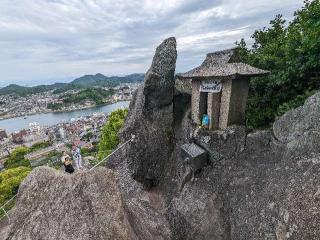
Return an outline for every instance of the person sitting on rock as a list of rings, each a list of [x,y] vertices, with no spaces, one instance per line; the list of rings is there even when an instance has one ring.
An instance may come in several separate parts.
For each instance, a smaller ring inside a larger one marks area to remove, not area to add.
[[[64,163],[67,157],[71,158],[70,157],[65,150],[64,152],[63,150],[62,158],[61,156],[61,161],[64,165]]]
[[[74,168],[73,168],[71,159],[68,155],[68,157],[66,157],[64,163],[63,163],[65,168],[65,172],[70,173],[70,174],[74,172]]]

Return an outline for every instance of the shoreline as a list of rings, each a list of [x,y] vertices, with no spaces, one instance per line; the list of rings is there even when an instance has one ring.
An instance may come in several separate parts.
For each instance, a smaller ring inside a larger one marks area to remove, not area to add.
[[[107,103],[95,105],[90,106],[82,107],[76,109],[64,110],[59,110],[55,111],[53,110],[43,111],[27,114],[23,115],[19,115],[6,117],[0,117],[0,121],[5,120],[22,117],[26,117],[39,114],[56,113],[61,113],[65,112],[65,113],[77,111],[82,110],[84,110],[97,107],[105,106],[117,103],[118,102],[127,101],[131,101],[131,98],[130,100],[128,99],[129,100],[124,100],[112,101]]]

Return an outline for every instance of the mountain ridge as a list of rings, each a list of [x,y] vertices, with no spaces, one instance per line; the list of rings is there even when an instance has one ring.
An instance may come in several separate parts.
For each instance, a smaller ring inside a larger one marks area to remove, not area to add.
[[[0,88],[0,95],[8,95],[13,94],[21,96],[25,96],[33,94],[38,93],[44,92],[52,90],[56,90],[55,94],[56,93],[60,93],[69,90],[73,89],[77,89],[95,86],[106,87],[114,87],[122,83],[131,83],[136,82],[143,81],[145,75],[141,73],[135,73],[123,76],[106,76],[100,73],[93,75],[88,74],[75,79],[68,83],[57,83],[46,85],[39,85],[31,87],[27,87],[21,86],[17,84],[12,84],[5,86],[7,87]]]

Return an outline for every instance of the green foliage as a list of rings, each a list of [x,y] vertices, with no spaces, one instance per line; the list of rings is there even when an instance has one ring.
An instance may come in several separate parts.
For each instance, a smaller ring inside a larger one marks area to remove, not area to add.
[[[51,146],[51,143],[47,141],[42,141],[44,142],[39,142],[32,145],[29,150],[31,152],[35,152],[48,147]]]
[[[100,143],[96,142],[92,142],[93,148],[89,149],[85,148],[81,148],[81,155],[84,157],[90,156],[96,158],[98,157],[98,148],[99,150],[98,144]],[[89,163],[92,164],[92,162]]]
[[[91,100],[95,102],[97,104],[103,104],[105,98],[115,93],[113,89],[107,90],[106,90],[99,88],[89,88],[82,90],[75,94],[67,94],[63,96],[63,102],[67,104],[70,103],[78,103],[82,102],[86,100]]]
[[[101,139],[99,145],[99,151],[98,153],[99,159],[102,159],[112,152],[112,150],[116,148],[119,143],[118,133],[122,126],[123,126],[125,118],[128,112],[128,109],[118,109],[120,110],[113,111],[109,116],[107,122],[103,128],[102,131]]]
[[[61,167],[62,163],[61,162],[62,152],[60,152],[55,150],[51,152],[39,161],[38,159],[35,165],[33,161],[33,167],[41,166],[46,165],[48,165],[55,168],[57,167],[57,168]]]
[[[88,156],[90,152],[90,150],[86,148],[81,148],[81,155],[84,156]]]
[[[270,70],[271,75],[259,78],[253,78],[250,83],[250,91],[248,100],[247,119],[247,125],[252,128],[264,127],[273,122],[276,116],[302,104],[307,97],[320,87],[320,40],[320,1],[305,1],[305,5],[299,10],[295,12],[293,21],[287,24],[281,15],[277,15],[275,19],[270,22],[269,28],[265,28],[255,31],[252,37],[254,41],[251,49],[248,48],[244,40],[237,42],[238,50],[244,60],[255,67]]]
[[[4,164],[4,166],[7,170],[8,169],[19,167],[21,166],[30,167],[30,162],[24,157],[28,152],[29,154],[29,149],[25,147],[18,147],[11,153],[9,157]]]
[[[85,88],[84,86],[76,85],[78,84],[69,83],[60,88],[55,89],[53,92],[53,94],[61,94],[71,90],[80,90]]]
[[[96,156],[98,151],[98,147],[96,146],[95,145],[92,149],[82,148],[81,149],[81,155],[84,157],[91,156],[95,157]]]
[[[121,84],[122,83],[129,83],[143,81],[144,77],[144,74],[133,74],[121,77],[117,76],[108,77],[101,74],[97,74],[95,75],[85,75],[81,77],[76,79],[71,82],[60,88],[58,88],[52,93],[57,94],[59,94],[64,93],[70,90],[78,90],[94,86],[99,87],[115,87]]]
[[[20,184],[29,173],[30,173],[31,169],[26,167],[17,167],[0,172],[0,206],[1,206],[15,195],[17,192]],[[0,212],[0,216],[1,216],[5,213]],[[8,206],[8,207],[12,207],[13,203]],[[7,208],[6,208],[7,211],[9,209]]]
[[[41,85],[33,87],[27,87],[21,86],[14,84],[8,85],[8,86],[1,89],[0,90],[0,95],[14,94],[15,95],[24,97],[25,96],[49,91],[54,89],[63,87],[66,84],[62,83],[55,83],[57,84],[47,85]]]
[[[125,76],[120,77],[118,76],[113,76],[109,77],[105,76],[99,73],[95,75],[85,75],[72,81],[71,84],[84,87],[97,86],[110,87],[114,87],[122,83],[129,83],[134,82],[143,81],[144,77],[144,74],[133,74]]]
[[[72,143],[66,143],[65,146],[70,149],[72,148]]]
[[[64,105],[61,103],[49,103],[48,105],[47,103],[47,108],[55,111],[60,110],[62,109]]]
[[[302,95],[298,95],[293,99],[285,103],[283,103],[279,106],[277,110],[276,115],[279,116],[283,115],[285,113],[290,110],[298,107],[304,104],[305,100],[316,92],[315,90],[311,91],[307,91],[303,94]]]
[[[12,84],[0,89],[0,95],[6,95],[11,94],[19,96],[26,96],[34,94],[39,93],[45,92],[53,90],[53,94],[59,94],[64,93],[70,90],[80,90],[85,88],[94,86],[105,87],[115,87],[123,83],[131,83],[136,82],[143,81],[144,77],[144,74],[133,74],[121,77],[117,76],[107,77],[101,74],[94,75],[86,75],[76,79],[69,83],[57,83],[49,85],[41,85],[33,87],[27,87],[21,86],[14,84]]]
[[[81,140],[89,142],[90,140],[93,136],[93,132],[87,132],[81,139]]]

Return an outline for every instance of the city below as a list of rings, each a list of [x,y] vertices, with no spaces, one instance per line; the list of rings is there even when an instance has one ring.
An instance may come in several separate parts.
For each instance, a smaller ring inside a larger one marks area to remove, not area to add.
[[[45,164],[51,164],[58,159],[63,150],[70,150],[70,146],[75,143],[89,153],[87,159],[93,160],[97,160],[97,144],[100,138],[102,128],[106,122],[111,111],[121,108],[127,108],[133,93],[139,85],[139,83],[128,83],[112,88],[98,88],[89,91],[105,91],[107,94],[102,95],[102,99],[92,98],[85,98],[80,101],[65,101],[66,97],[75,96],[80,97],[84,92],[88,93],[88,89],[72,90],[59,94],[54,94],[53,90],[46,92],[34,94],[27,96],[5,95],[0,96],[0,170],[4,168],[4,163],[10,155],[15,149],[20,148],[36,149],[36,151],[30,151],[26,157],[30,162],[31,166],[37,166]],[[50,108],[47,106],[59,106],[59,108]]]
[[[25,116],[42,113],[75,111],[94,107],[98,105],[105,105],[121,101],[130,101],[133,93],[139,85],[139,83],[128,83],[126,84],[120,84],[119,86],[112,88],[99,88],[99,92],[96,88],[80,90],[69,90],[69,91],[57,94],[54,90],[25,96],[9,95],[0,95],[0,120]],[[83,98],[76,99],[74,96],[79,97],[79,93],[83,95]],[[101,99],[97,99],[98,95]],[[91,91],[88,95],[89,90]],[[1,121],[0,126],[1,128]]]

